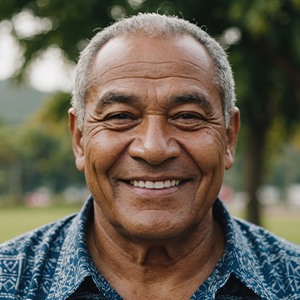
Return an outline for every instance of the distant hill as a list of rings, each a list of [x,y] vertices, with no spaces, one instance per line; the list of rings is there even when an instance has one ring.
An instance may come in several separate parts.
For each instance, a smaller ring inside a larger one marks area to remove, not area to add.
[[[10,125],[16,125],[24,121],[32,114],[43,105],[49,95],[33,89],[29,87],[19,86],[9,81],[0,81],[0,118],[3,123]]]

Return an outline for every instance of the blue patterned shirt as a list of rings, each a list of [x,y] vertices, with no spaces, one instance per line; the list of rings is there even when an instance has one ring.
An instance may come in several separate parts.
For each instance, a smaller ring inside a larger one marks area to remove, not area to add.
[[[87,250],[85,239],[85,226],[87,220],[93,212],[93,199],[89,198],[80,213],[63,219],[21,236],[0,246],[0,299],[28,300],[33,299],[60,299],[85,300],[108,299],[122,299],[101,274],[97,270]],[[226,247],[223,255],[206,281],[200,286],[191,299],[224,299],[228,300],[249,299],[267,299],[271,300],[284,299],[289,300],[300,299],[300,248],[278,238],[261,228],[241,220],[231,217],[219,199],[214,204],[214,215],[224,229],[226,240]]]

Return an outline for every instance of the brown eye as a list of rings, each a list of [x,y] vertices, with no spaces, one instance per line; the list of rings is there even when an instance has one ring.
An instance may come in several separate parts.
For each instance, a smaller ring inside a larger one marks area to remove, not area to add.
[[[119,131],[128,130],[132,128],[137,124],[138,124],[139,120],[138,118],[131,114],[126,112],[117,112],[109,115],[103,120],[108,128]]]
[[[173,119],[173,121],[184,123],[197,123],[203,121],[203,117],[201,115],[194,113],[183,113],[176,115]]]
[[[182,113],[184,114],[179,114],[181,115],[177,116],[177,119],[182,119],[186,120],[191,119],[199,119],[199,116],[195,114],[189,113]]]
[[[170,122],[175,126],[182,130],[192,131],[201,128],[202,125],[205,120],[205,118],[200,114],[193,112],[183,112],[177,114],[170,119]]]
[[[109,120],[130,120],[134,119],[133,117],[126,113],[119,113],[111,115],[106,119]]]

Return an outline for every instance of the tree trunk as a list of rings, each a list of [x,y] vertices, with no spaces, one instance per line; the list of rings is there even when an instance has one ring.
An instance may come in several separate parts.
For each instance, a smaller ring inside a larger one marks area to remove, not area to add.
[[[258,225],[261,225],[261,208],[258,199],[257,195],[257,191],[262,182],[262,174],[264,167],[264,158],[265,139],[266,133],[264,129],[257,131],[253,129],[249,128],[247,133],[246,140],[246,170],[245,174],[246,184],[246,193],[248,194],[249,200],[247,207],[246,216],[247,220]]]

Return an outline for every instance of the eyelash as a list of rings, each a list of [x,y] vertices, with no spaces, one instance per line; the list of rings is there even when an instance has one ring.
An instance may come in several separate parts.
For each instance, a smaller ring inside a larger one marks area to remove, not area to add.
[[[202,115],[195,112],[186,112],[180,112],[168,118],[169,122],[174,126],[180,129],[185,130],[196,130],[206,120]],[[107,122],[107,125],[112,126],[116,130],[127,130],[133,127],[139,123],[140,118],[128,112],[116,112],[104,117],[103,121]]]
[[[174,124],[174,126],[175,126],[182,129],[183,130],[195,130],[199,128],[200,125],[201,127],[204,121],[205,123],[205,118],[201,115],[197,113],[191,112],[181,112],[183,113],[178,113],[178,114],[171,118],[170,117],[170,122]]]
[[[107,117],[106,119],[109,120],[122,120],[131,119],[131,120],[135,119],[134,117],[127,113],[116,113],[114,114],[113,114]]]
[[[181,113],[180,113],[171,118],[174,121],[178,120],[176,121],[189,122],[189,121],[191,122],[196,121],[201,122],[205,120],[205,118],[201,115],[197,113],[191,112],[183,112]]]
[[[179,118],[186,119],[202,119],[198,114],[192,113],[182,113],[180,114],[173,119],[175,119]]]
[[[204,118],[199,115],[194,113],[182,113],[172,118],[174,120],[179,119],[179,118],[188,120],[189,119],[202,119]],[[107,120],[115,119],[119,120],[132,119],[136,119],[128,113],[115,113],[117,114],[113,114],[107,117]]]

